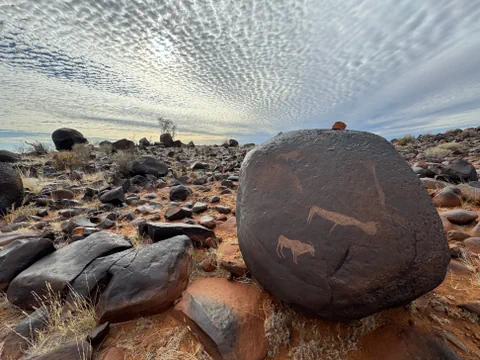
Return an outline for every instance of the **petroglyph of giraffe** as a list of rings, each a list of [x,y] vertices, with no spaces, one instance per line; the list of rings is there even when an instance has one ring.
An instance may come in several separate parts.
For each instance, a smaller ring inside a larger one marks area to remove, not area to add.
[[[312,257],[315,255],[315,250],[312,244],[304,243],[298,240],[290,239],[281,234],[278,240],[276,251],[277,251],[277,255],[281,258],[285,258],[283,251],[284,248],[290,249],[293,257],[293,261],[296,265],[298,262],[298,256],[306,253],[310,253]]]

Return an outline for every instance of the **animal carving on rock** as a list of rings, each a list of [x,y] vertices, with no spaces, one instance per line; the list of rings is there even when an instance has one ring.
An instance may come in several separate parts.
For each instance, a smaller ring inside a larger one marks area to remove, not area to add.
[[[298,265],[298,256],[309,252],[312,257],[315,255],[315,250],[312,244],[304,243],[298,240],[290,239],[283,235],[280,235],[278,241],[276,250],[279,257],[286,258],[283,252],[284,248],[291,249],[289,250],[292,252],[293,262]]]

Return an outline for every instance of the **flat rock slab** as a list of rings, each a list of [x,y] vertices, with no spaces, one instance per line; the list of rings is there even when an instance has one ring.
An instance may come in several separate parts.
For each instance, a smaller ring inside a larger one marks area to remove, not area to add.
[[[266,289],[283,301],[320,317],[336,321],[361,318],[385,309],[406,304],[436,287],[443,281],[450,257],[446,238],[440,218],[422,184],[402,157],[385,139],[370,133],[351,131],[308,130],[281,134],[248,153],[242,165],[237,203],[238,236],[240,248],[249,271]]]
[[[67,285],[71,282],[94,260],[99,257],[126,249],[130,248],[131,244],[121,236],[107,232],[99,232],[89,236],[83,240],[75,242],[56,251],[48,256],[44,257],[22,272],[10,283],[7,293],[8,299],[11,303],[23,309],[32,309],[39,304],[35,295],[42,297],[47,290],[46,283],[50,284],[53,291],[65,292]]]
[[[462,358],[458,355],[440,338],[432,334],[421,331],[415,328],[401,328],[391,325],[380,328],[365,336],[360,345],[365,359],[374,360],[411,360],[415,359],[430,360],[462,360]]]
[[[173,305],[187,286],[191,270],[193,266],[192,260],[193,248],[191,241],[188,237],[183,235],[149,245],[129,253],[114,263],[108,270],[110,280],[107,286],[100,296],[97,311],[100,323],[107,321],[114,323],[130,320],[139,317],[163,312]]]
[[[220,278],[203,278],[193,282],[184,293],[179,303],[175,306],[173,315],[182,322],[186,322],[197,335],[208,353],[216,360],[257,360],[265,358],[268,345],[265,336],[263,306],[264,294],[257,288],[246,284],[230,281]]]
[[[81,340],[67,344],[63,345],[56,349],[46,354],[33,358],[36,360],[91,360],[93,357],[93,348],[88,342]]]
[[[477,213],[473,211],[463,210],[451,210],[441,214],[446,217],[451,223],[459,225],[465,225],[469,224],[473,222],[478,218],[478,214]]]
[[[6,291],[11,281],[19,274],[40,259],[56,250],[52,241],[48,239],[43,239],[33,238],[29,239],[16,240],[4,247],[0,249],[0,291]]]
[[[470,251],[476,254],[480,254],[480,237],[469,237],[471,238],[467,238],[464,242],[465,247]]]
[[[36,238],[41,237],[41,232],[37,231],[21,232],[22,231],[18,232],[13,232],[4,234],[0,234],[0,247],[6,246],[14,241],[19,239]]]
[[[141,235],[147,235],[155,242],[161,241],[179,235],[186,235],[198,246],[203,246],[206,240],[211,237],[215,238],[215,233],[211,230],[203,226],[199,225],[179,223],[151,222],[139,225],[139,231]]]

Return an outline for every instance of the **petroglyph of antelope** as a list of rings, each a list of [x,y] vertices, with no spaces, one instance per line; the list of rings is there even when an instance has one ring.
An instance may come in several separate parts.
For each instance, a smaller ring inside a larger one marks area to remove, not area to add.
[[[366,233],[370,235],[374,235],[377,231],[377,227],[378,223],[370,221],[371,222],[362,222],[352,217],[342,214],[324,209],[317,206],[312,206],[309,213],[308,220],[308,224],[310,224],[312,220],[314,215],[318,215],[325,219],[330,221],[334,223],[334,225],[330,231],[330,234],[337,225],[346,226],[355,226],[359,228]]]
[[[294,263],[298,265],[298,256],[306,253],[310,253],[312,257],[315,255],[315,250],[312,244],[304,243],[298,240],[293,240],[281,235],[278,240],[276,251],[277,251],[277,255],[281,258],[285,258],[283,251],[284,248],[290,249],[292,253]]]

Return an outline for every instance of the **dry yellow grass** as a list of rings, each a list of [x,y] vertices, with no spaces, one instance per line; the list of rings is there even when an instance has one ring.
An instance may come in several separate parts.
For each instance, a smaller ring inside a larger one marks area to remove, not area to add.
[[[438,145],[434,147],[429,148],[425,150],[425,154],[427,157],[436,158],[442,158],[447,156],[451,154],[453,151],[462,149],[463,148],[463,144],[459,143],[451,142],[450,143],[446,143]]]
[[[80,169],[83,165],[82,159],[75,153],[71,151],[61,151],[53,154],[54,167],[59,170],[73,170]]]
[[[17,207],[13,206],[5,216],[4,219],[8,224],[12,224],[17,218],[25,216],[26,217],[35,216],[38,210],[33,204],[28,204],[30,205],[24,205]]]
[[[48,286],[48,291],[46,296],[38,299],[40,303],[46,307],[48,314],[48,323],[45,329],[37,332],[37,336],[34,340],[29,342],[29,347],[26,352],[28,356],[36,356],[47,353],[63,345],[76,341],[80,342],[85,339],[90,332],[97,326],[97,318],[94,307],[89,301],[70,289],[72,292],[72,301],[65,305],[62,300],[61,295]]]

